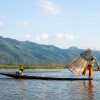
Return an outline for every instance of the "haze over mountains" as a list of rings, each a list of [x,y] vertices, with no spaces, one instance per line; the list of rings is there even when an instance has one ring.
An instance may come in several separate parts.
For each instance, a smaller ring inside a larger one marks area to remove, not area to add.
[[[62,64],[64,65],[70,60],[81,52],[83,51],[83,50],[76,47],[71,47],[67,49],[62,49],[52,45],[43,45],[32,42],[26,41],[22,42],[24,41],[19,41],[14,39],[6,38],[0,36],[0,62],[1,66],[2,64],[6,65],[4,64],[11,65],[20,64],[31,65],[29,64],[36,65],[62,65]],[[93,55],[97,57],[98,62],[100,63],[100,51],[93,51]]]

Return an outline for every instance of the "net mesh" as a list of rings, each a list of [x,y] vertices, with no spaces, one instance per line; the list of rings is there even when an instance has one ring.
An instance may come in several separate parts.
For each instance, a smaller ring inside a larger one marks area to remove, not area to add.
[[[91,50],[89,49],[86,50],[81,53],[81,54],[74,58],[69,62],[68,62],[66,66],[70,71],[76,75],[81,75],[86,67],[87,65],[88,59],[90,59],[92,57]]]

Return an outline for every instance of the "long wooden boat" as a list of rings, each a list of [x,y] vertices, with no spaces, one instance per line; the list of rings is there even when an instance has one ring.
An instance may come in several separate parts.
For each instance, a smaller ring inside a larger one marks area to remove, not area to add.
[[[3,75],[17,79],[31,79],[44,80],[67,80],[71,81],[76,80],[93,80],[93,78],[65,78],[51,77],[47,77],[33,76],[22,75],[24,76],[20,75],[19,75],[8,73],[0,73],[2,75]]]

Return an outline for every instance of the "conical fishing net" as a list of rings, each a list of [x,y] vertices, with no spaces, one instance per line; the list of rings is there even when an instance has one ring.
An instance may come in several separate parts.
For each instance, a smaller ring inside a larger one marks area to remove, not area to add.
[[[81,75],[82,74],[84,70],[87,66],[88,59],[90,59],[92,57],[91,50],[89,49],[86,50],[81,53],[81,54],[74,58],[69,62],[68,62],[66,66],[70,71],[76,75]]]

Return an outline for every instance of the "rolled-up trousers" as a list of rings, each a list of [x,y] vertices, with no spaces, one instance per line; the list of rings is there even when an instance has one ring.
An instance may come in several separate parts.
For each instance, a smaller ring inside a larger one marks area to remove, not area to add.
[[[93,66],[89,65],[84,69],[83,74],[85,75],[87,71],[88,69],[89,71],[89,78],[93,78],[92,77]]]

